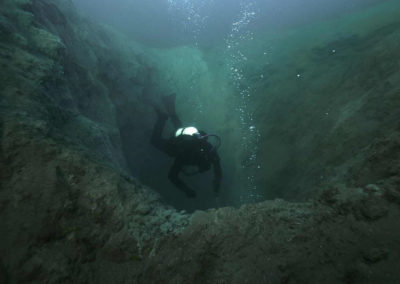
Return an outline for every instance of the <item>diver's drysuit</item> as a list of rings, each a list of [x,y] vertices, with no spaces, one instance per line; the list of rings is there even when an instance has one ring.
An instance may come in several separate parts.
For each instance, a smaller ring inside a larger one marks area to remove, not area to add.
[[[214,146],[206,140],[208,136],[203,132],[200,132],[195,135],[178,135],[169,139],[162,138],[162,133],[169,116],[176,128],[177,129],[183,126],[176,114],[170,116],[156,110],[157,112],[157,120],[154,127],[151,139],[151,143],[158,149],[170,156],[175,158],[174,164],[170,169],[168,176],[171,182],[181,190],[185,192],[187,196],[192,198],[196,196],[196,192],[186,185],[179,177],[180,171],[187,175],[193,175],[186,172],[185,169],[186,166],[198,166],[198,173],[201,173],[210,170],[212,165],[214,172],[213,188],[215,193],[218,193],[222,177],[222,172],[220,164],[220,159]],[[181,128],[182,132],[186,128]]]

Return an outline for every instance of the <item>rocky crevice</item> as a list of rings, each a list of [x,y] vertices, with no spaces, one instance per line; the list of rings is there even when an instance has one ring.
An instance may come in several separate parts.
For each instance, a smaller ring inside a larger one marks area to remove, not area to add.
[[[281,200],[267,201],[235,208],[228,207],[186,214],[166,205],[158,194],[127,174],[119,129],[127,110],[120,105],[122,99],[131,99],[130,103],[141,112],[140,97],[125,93],[128,85],[141,94],[146,83],[142,75],[151,72],[141,56],[134,56],[130,65],[111,57],[113,53],[128,51],[112,47],[111,35],[96,26],[89,29],[94,35],[85,38],[88,26],[70,10],[69,1],[32,1],[2,1],[0,24],[1,141],[0,148],[0,283],[279,283],[394,283],[398,280],[399,244],[395,237],[399,234],[400,195],[398,174],[400,167],[396,154],[400,144],[397,131],[365,148],[367,159],[355,159],[349,170],[349,185],[332,183],[315,198],[303,203],[292,203]],[[359,183],[370,183],[367,177],[375,173],[374,184],[358,187]],[[111,53],[107,60],[99,60],[107,53]],[[73,25],[70,21],[78,21],[79,25]]]

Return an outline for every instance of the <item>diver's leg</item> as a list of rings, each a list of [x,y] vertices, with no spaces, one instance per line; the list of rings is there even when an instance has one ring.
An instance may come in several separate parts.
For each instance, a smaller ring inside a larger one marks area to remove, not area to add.
[[[169,148],[168,141],[162,137],[162,135],[168,116],[157,108],[155,107],[157,118],[156,122],[154,126],[151,138],[151,144],[158,149],[165,153],[170,154]]]
[[[173,124],[176,130],[177,129],[178,129],[182,127],[182,124],[178,116],[176,114],[173,116],[171,116],[171,121]]]
[[[173,94],[166,96],[163,97],[163,103],[167,112],[171,119],[171,121],[176,129],[181,128],[182,126],[181,120],[179,118],[176,112],[175,105],[176,95],[174,92]]]
[[[176,159],[173,165],[170,169],[168,176],[169,180],[179,189],[185,193],[188,198],[195,198],[196,196],[196,192],[189,187],[179,178],[179,174],[181,171],[183,166],[181,162],[177,160]]]

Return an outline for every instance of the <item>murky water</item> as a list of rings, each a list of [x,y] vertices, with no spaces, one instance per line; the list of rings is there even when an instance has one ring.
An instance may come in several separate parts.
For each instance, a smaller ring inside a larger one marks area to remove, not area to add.
[[[183,116],[191,122],[204,125],[214,131],[225,133],[221,155],[225,163],[226,193],[222,196],[224,203],[237,205],[278,197],[299,199],[301,192],[312,185],[302,179],[323,181],[325,175],[320,174],[320,170],[309,169],[306,158],[297,158],[299,152],[314,146],[314,153],[320,144],[307,137],[317,136],[322,132],[306,125],[307,115],[307,107],[299,106],[308,98],[299,99],[300,95],[327,92],[328,79],[321,75],[332,71],[331,80],[336,80],[335,74],[345,74],[349,61],[346,56],[352,52],[350,48],[355,41],[346,40],[353,37],[362,37],[380,27],[395,21],[399,5],[396,1],[368,0],[339,1],[321,0],[294,1],[228,0],[163,0],[131,1],[125,0],[113,1],[111,6],[106,0],[75,0],[77,6],[85,13],[101,21],[112,25],[133,39],[157,51],[160,71],[160,89],[178,93],[178,108]],[[323,107],[325,100],[312,110],[320,114],[314,124],[322,124],[336,110]],[[336,71],[323,69],[329,64],[333,64],[331,55],[340,60]],[[214,207],[214,200],[205,198],[200,207]],[[200,187],[206,187],[201,180],[193,182]],[[297,130],[297,124],[302,125],[303,130]],[[282,187],[288,188],[286,193]]]

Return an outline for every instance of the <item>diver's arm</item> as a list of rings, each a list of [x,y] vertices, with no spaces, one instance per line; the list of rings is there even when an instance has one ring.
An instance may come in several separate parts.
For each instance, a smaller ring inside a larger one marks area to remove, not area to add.
[[[188,197],[192,198],[196,197],[196,192],[194,191],[190,188],[179,178],[179,174],[181,171],[183,166],[182,165],[178,160],[175,160],[175,161],[169,172],[168,177],[171,182],[177,187],[184,192],[185,192]]]
[[[213,188],[215,193],[219,193],[217,192],[219,191],[222,178],[222,169],[220,163],[220,159],[217,153],[215,156],[213,160],[213,167],[214,173]]]

